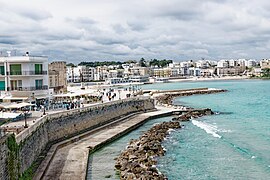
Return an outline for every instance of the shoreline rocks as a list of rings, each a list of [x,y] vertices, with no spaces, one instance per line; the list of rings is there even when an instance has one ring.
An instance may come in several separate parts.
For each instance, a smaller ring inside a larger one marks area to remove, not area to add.
[[[157,163],[157,157],[165,155],[166,150],[162,147],[162,143],[166,137],[171,129],[177,129],[181,128],[180,121],[189,121],[190,119],[215,114],[211,109],[201,109],[197,110],[189,107],[173,105],[173,98],[181,96],[190,96],[196,94],[209,94],[222,92],[226,92],[228,90],[212,89],[212,90],[176,92],[167,93],[156,97],[157,103],[167,107],[171,107],[180,109],[186,112],[183,114],[178,114],[177,113],[178,117],[174,117],[171,122],[164,122],[156,125],[143,134],[140,138],[135,140],[131,140],[129,144],[123,152],[119,156],[116,160],[115,168],[121,179],[126,179],[130,180],[135,179],[147,180],[148,179],[163,180],[167,180],[164,174],[160,173],[156,167]]]
[[[194,110],[188,111],[188,112],[178,116],[179,117],[175,117],[171,119],[174,121],[188,121],[193,118],[197,118],[207,115],[213,115],[214,113],[211,109],[207,108],[208,109]]]
[[[160,173],[156,167],[157,161],[156,157],[160,156],[164,156],[166,150],[161,145],[163,141],[169,134],[169,129],[177,129],[181,128],[180,124],[179,122],[175,122],[169,121],[171,122],[164,122],[156,125],[143,134],[140,138],[135,140],[131,140],[129,144],[126,149],[119,156],[116,161],[115,167],[119,174],[121,179],[155,179],[159,180],[168,179],[161,173]]]
[[[172,105],[174,103],[172,103],[174,98],[177,97],[185,96],[189,96],[197,94],[211,94],[223,92],[227,92],[227,90],[219,89],[215,89],[217,90],[210,90],[196,91],[180,92],[178,92],[166,93],[157,97],[156,98],[159,103],[164,104]]]

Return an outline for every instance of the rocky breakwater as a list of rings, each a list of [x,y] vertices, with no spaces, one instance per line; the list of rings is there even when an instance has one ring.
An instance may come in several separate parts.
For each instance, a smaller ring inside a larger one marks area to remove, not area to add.
[[[162,146],[162,142],[169,133],[169,129],[176,129],[181,127],[179,122],[164,122],[154,126],[149,130],[142,135],[139,139],[130,141],[130,142],[126,149],[119,156],[116,161],[115,167],[119,174],[121,179],[140,179],[144,180],[149,179],[155,179],[159,180],[168,179],[161,173],[160,173],[156,167],[157,161],[157,157],[165,155],[165,151]]]
[[[157,97],[156,98],[157,102],[161,104],[166,104],[171,105],[173,102],[173,100],[175,97],[188,96],[199,94],[210,94],[223,92],[227,92],[227,90],[219,89],[209,89],[207,90],[198,90],[188,91],[178,90],[181,92],[173,92],[165,93]]]
[[[207,108],[208,109],[191,110],[183,114],[178,116],[179,117],[175,117],[171,120],[176,121],[188,121],[193,118],[197,118],[207,115],[213,115],[214,113],[211,109]]]

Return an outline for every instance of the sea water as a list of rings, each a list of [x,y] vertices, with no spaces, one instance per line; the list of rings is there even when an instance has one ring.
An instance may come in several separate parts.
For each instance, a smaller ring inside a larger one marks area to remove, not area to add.
[[[88,165],[87,179],[90,180],[113,179],[119,179],[119,177],[115,173],[114,167],[115,163],[115,158],[119,156],[119,155],[126,147],[131,139],[136,139],[145,132],[151,128],[154,124],[163,122],[171,120],[171,118],[166,117],[164,118],[159,118],[152,120],[147,121],[144,125],[131,132],[125,136],[124,136],[120,138],[108,145],[102,148],[93,154],[91,154],[89,158]]]
[[[164,143],[167,152],[165,156],[159,158],[158,165],[159,170],[165,174],[170,179],[270,179],[270,85],[270,81],[254,80],[237,80],[233,81],[190,82],[157,84],[142,86],[143,89],[179,89],[205,87],[228,89],[228,92],[215,94],[203,95],[196,95],[188,97],[181,97],[174,100],[174,104],[182,104],[197,108],[210,108],[218,113],[215,115],[202,117],[197,119],[193,119],[189,122],[183,123],[184,128],[178,131],[173,132],[170,136]],[[149,121],[147,124],[93,154],[92,159],[92,174],[98,174],[97,172],[102,170],[103,174],[92,179],[105,179],[104,176],[106,169],[110,169],[107,174],[113,174],[114,159],[126,145],[131,138],[137,138],[141,135],[143,130],[149,129],[153,124],[164,120],[168,121],[172,118],[170,117]],[[99,165],[97,162],[103,161],[100,159],[105,159],[105,163]],[[106,164],[111,168],[102,168]],[[118,177],[112,176],[112,180]]]

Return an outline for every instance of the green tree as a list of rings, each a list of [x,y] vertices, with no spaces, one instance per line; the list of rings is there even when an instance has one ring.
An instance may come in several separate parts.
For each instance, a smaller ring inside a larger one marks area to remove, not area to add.
[[[267,69],[262,69],[262,77],[266,78],[270,78],[270,68],[265,68]]]
[[[69,63],[65,65],[68,66],[74,67],[76,66],[72,63]]]
[[[165,60],[167,59],[160,60],[154,59],[152,60],[151,60],[149,64],[150,64],[150,66],[167,67],[166,66],[171,63],[172,63],[172,60]]]
[[[144,67],[146,67],[146,62],[144,58],[141,58],[139,62],[139,66]]]

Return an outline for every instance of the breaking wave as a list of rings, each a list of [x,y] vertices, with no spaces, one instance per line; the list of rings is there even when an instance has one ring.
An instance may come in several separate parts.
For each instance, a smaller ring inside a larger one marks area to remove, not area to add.
[[[193,120],[192,119],[192,123],[196,126],[204,130],[205,130],[206,133],[210,134],[214,137],[219,138],[223,137],[218,134],[216,133],[219,131],[217,127],[218,126],[216,126],[199,121]]]

